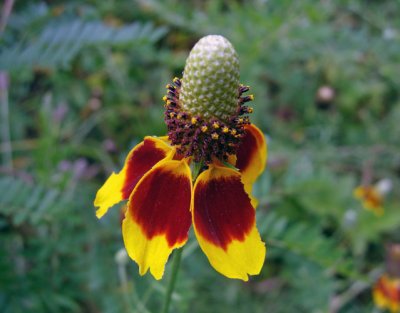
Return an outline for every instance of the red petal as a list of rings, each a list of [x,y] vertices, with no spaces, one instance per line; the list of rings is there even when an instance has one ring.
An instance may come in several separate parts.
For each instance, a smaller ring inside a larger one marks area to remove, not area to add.
[[[142,144],[138,145],[136,149],[129,155],[126,161],[126,175],[124,185],[122,191],[124,199],[128,199],[130,195],[137,183],[143,176],[147,172],[158,162],[165,158],[167,154],[171,149],[165,143],[158,139],[151,137],[146,137]]]
[[[237,171],[228,168],[211,165],[209,169],[200,174],[195,183],[192,210],[193,220],[196,236],[202,249],[207,256],[211,264],[217,271],[230,278],[248,279],[248,275],[254,275],[260,272],[265,258],[266,250],[257,230],[255,220],[255,211],[251,204],[251,200],[245,190],[240,175]]]
[[[232,170],[226,169],[230,175],[219,176],[215,176],[215,168],[211,168],[201,174],[203,175],[197,179],[194,195],[194,221],[196,225],[197,232],[203,237],[214,244],[226,249],[229,243],[233,240],[243,241],[245,236],[250,230],[255,222],[255,212],[253,207],[240,179],[240,175]]]
[[[400,307],[400,281],[395,278],[390,278],[385,274],[379,278],[373,289],[373,294],[375,303],[378,307],[382,308],[386,308],[394,312]]]
[[[171,147],[161,139],[150,137],[146,137],[145,140],[132,149],[126,158],[124,166],[119,173],[112,173],[111,175],[97,193],[94,205],[99,208],[96,213],[97,217],[100,218],[108,211],[108,209],[120,201],[128,199],[132,191],[138,182],[146,172],[147,172],[158,162],[166,158],[171,159],[174,149]]]
[[[190,204],[192,189],[190,167],[183,161],[167,160],[159,163],[141,179],[131,195],[128,205],[128,210],[123,225],[123,238],[129,256],[138,263],[140,275],[144,275],[149,270],[156,279],[160,279],[163,275],[165,265],[172,250],[183,246],[188,237],[188,233],[191,223]]]
[[[128,206],[131,215],[136,222],[140,225],[142,230],[148,239],[161,234],[165,235],[170,246],[186,240],[188,235],[188,230],[191,224],[190,206],[191,196],[191,181],[190,170],[184,161],[174,161],[165,161],[161,163],[148,172],[139,183],[132,194]]]
[[[263,171],[265,167],[267,158],[267,147],[264,135],[255,125],[251,124],[245,126],[246,133],[238,150],[237,155],[236,167],[239,169],[242,174],[242,180],[244,184],[252,184],[258,177]]]

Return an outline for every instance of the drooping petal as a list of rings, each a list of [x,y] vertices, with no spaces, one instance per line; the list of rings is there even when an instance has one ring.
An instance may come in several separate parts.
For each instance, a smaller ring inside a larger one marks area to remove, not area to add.
[[[165,160],[153,167],[139,182],[132,193],[128,203],[128,209],[122,226],[124,243],[129,256],[139,264],[139,272],[142,276],[149,270],[156,279],[160,279],[163,275],[166,262],[173,249],[183,246],[187,240],[191,223],[190,204],[192,191],[191,174],[190,169],[185,160]]]
[[[201,248],[208,258],[212,266],[220,273],[230,278],[236,278],[248,281],[248,275],[255,275],[259,273],[264,262],[266,251],[265,245],[261,240],[255,221],[255,211],[241,181],[240,173],[229,168],[211,165],[209,169],[200,174],[196,181],[194,188],[194,196],[192,200],[192,216],[195,232]]]
[[[146,137],[143,142],[140,143],[131,150],[126,159],[123,169],[118,173],[112,173],[111,175],[97,193],[94,205],[99,208],[96,212],[96,216],[100,218],[107,213],[108,209],[122,200],[127,200],[137,183],[143,176],[147,172],[158,162],[166,158],[172,158],[173,148],[167,145],[163,140],[153,137]]]
[[[376,306],[382,309],[387,309],[393,312],[399,312],[400,308],[400,280],[397,278],[392,278],[385,274],[380,277],[374,286],[373,291],[373,298]]]
[[[258,177],[264,170],[266,165],[267,157],[267,146],[264,135],[254,124],[244,126],[246,132],[241,144],[238,149],[237,156],[236,166],[242,174],[242,180],[245,185],[249,184],[250,185],[254,183]]]

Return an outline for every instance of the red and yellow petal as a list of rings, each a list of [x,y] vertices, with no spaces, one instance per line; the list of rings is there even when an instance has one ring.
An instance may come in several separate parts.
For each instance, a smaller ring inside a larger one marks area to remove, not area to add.
[[[122,200],[127,200],[136,185],[146,172],[148,172],[155,164],[164,159],[170,159],[173,155],[173,148],[171,147],[162,140],[154,137],[146,137],[143,142],[140,143],[131,150],[127,157],[123,168],[118,174],[112,173],[111,175],[97,193],[94,205],[99,208],[96,212],[96,216],[100,218],[107,213],[108,209]]]
[[[373,295],[374,301],[376,306],[382,309],[387,309],[394,313],[396,312],[400,312],[400,279],[392,279],[386,275],[381,276],[373,288]]]
[[[240,279],[247,281],[249,275],[255,275],[260,272],[265,259],[266,251],[265,245],[262,241],[256,227],[255,216],[255,211],[241,181],[240,173],[229,168],[211,165],[209,169],[200,174],[196,181],[194,188],[194,196],[192,200],[192,217],[196,236],[201,248],[208,258],[212,266],[219,272],[227,277]]]
[[[185,160],[165,160],[153,167],[149,172],[144,175],[135,188],[129,200],[127,212],[122,226],[124,243],[129,256],[139,265],[139,272],[142,276],[150,269],[151,274],[158,280],[163,276],[165,265],[172,250],[183,246],[187,240],[191,221],[190,207],[192,191],[191,172]]]
[[[267,146],[264,135],[254,124],[250,124],[245,126],[245,130],[246,132],[239,147],[237,154],[236,166],[242,174],[242,180],[245,185],[250,185],[254,183],[258,177],[264,170],[266,165],[267,159]]]

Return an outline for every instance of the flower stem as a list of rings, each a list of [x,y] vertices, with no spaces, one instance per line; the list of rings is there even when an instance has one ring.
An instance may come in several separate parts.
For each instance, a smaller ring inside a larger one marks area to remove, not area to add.
[[[3,153],[3,163],[6,168],[11,171],[13,170],[13,161],[11,139],[10,133],[9,112],[8,89],[8,74],[4,71],[0,71],[0,111],[1,129],[0,129],[3,148],[4,146]]]
[[[172,272],[169,283],[167,287],[162,313],[168,313],[170,304],[176,281],[179,268],[180,264],[181,257],[183,249],[184,248],[179,248],[181,249],[176,250],[174,256],[172,267]]]

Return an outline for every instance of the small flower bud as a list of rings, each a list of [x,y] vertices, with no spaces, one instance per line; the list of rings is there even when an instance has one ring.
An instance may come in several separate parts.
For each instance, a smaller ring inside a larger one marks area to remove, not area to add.
[[[377,182],[376,186],[375,186],[378,192],[383,196],[390,192],[392,189],[393,184],[391,180],[387,178],[385,178]]]
[[[335,91],[332,87],[328,86],[321,86],[317,91],[315,99],[315,102],[318,109],[322,110],[326,110],[330,108],[335,98]]]
[[[123,266],[127,264],[129,260],[126,250],[124,248],[120,248],[115,255],[115,261],[119,266]]]

